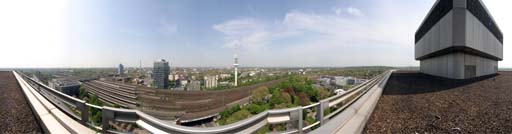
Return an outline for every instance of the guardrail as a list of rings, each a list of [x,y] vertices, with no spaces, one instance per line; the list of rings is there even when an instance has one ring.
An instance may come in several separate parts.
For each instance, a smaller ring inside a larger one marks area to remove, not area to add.
[[[360,97],[377,84],[382,84],[382,82],[388,78],[391,71],[387,71],[367,81],[348,90],[343,94],[336,95],[307,106],[300,106],[291,108],[283,109],[268,110],[243,120],[223,126],[202,128],[182,126],[165,122],[142,112],[138,110],[114,108],[105,106],[100,107],[86,102],[62,93],[47,86],[21,73],[22,77],[26,80],[46,98],[56,105],[59,109],[63,111],[68,115],[79,121],[84,125],[88,126],[104,133],[121,133],[118,131],[112,130],[109,122],[113,121],[118,122],[134,123],[152,133],[242,133],[251,133],[255,132],[266,125],[273,124],[286,124],[286,130],[278,133],[301,133],[308,132],[315,128],[322,126],[333,117],[349,106]],[[102,122],[100,126],[95,125],[89,121],[89,107],[102,110]],[[315,122],[306,126],[304,122],[305,116],[314,115]],[[72,112],[77,110],[78,113]]]

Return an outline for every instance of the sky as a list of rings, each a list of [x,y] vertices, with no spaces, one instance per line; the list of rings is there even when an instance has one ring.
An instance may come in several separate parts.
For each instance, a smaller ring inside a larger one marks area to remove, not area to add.
[[[163,58],[171,62],[171,66],[184,67],[228,67],[233,65],[234,46],[239,46],[238,52],[240,66],[281,67],[332,67],[380,65],[389,66],[418,66],[419,62],[414,60],[414,33],[436,0],[68,0],[53,0],[49,1],[31,0],[13,0],[11,1],[0,1],[0,68],[25,67],[116,67],[120,62],[128,67],[138,66],[141,60],[144,67],[151,67],[153,61]],[[489,10],[504,34],[504,60],[499,63],[499,67],[512,67],[512,55],[507,36],[512,30],[512,20],[507,13],[512,12],[508,6],[512,3],[502,0],[482,0]]]

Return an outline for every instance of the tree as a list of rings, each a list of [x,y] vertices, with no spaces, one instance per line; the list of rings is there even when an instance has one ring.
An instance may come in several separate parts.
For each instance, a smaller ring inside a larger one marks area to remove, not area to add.
[[[265,86],[261,86],[263,87],[258,87],[258,88],[252,91],[251,92],[251,101],[254,103],[264,103],[265,100],[266,102],[266,97],[270,94],[268,88]]]
[[[247,109],[248,109],[248,111],[252,114],[257,114],[262,112],[266,110],[266,109],[262,104],[262,106],[255,104],[250,104]]]
[[[272,88],[275,90],[271,90],[271,93],[272,95],[269,102],[272,107],[275,107],[273,106],[278,105],[284,102],[285,102],[282,97],[279,90],[275,88]]]
[[[322,88],[320,89],[318,89],[319,98],[317,99],[321,100],[329,97],[330,95],[329,91],[325,90],[327,89]]]
[[[102,114],[100,110],[93,107],[89,107],[89,110],[91,119],[93,122],[98,124],[101,123],[102,118]],[[103,106],[102,102],[100,101],[96,95],[92,94],[90,97],[89,102],[91,104],[99,106]]]
[[[247,118],[251,116],[251,114],[248,110],[242,109],[244,110],[241,110],[237,112],[236,111],[233,115],[226,119],[226,124],[230,124],[236,122]]]
[[[88,95],[88,92],[87,92],[85,87],[81,85],[79,89],[79,98],[82,99],[87,95]]]

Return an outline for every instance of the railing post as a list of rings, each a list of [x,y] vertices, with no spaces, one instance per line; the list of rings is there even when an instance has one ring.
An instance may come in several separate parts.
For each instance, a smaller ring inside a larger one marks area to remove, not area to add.
[[[108,133],[108,131],[110,128],[109,121],[113,120],[115,115],[113,110],[112,112],[112,110],[105,107],[103,107],[102,110],[102,133]]]
[[[303,125],[304,119],[303,114],[303,110],[302,106],[299,106],[297,110],[299,111],[297,111],[298,115],[298,132],[299,134],[303,134]]]
[[[316,117],[319,122],[320,122],[320,126],[324,125],[324,109],[328,103],[328,101],[326,100],[321,100],[319,103],[319,105],[317,105],[317,110]]]
[[[89,112],[88,107],[84,101],[83,103],[79,103],[78,106],[79,109],[81,113],[81,123],[86,126],[87,126],[87,124],[89,116]]]

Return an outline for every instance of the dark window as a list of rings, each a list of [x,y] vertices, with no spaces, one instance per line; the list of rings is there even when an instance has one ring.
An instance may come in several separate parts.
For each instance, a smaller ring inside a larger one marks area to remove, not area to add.
[[[489,14],[484,8],[481,2],[478,1],[480,0],[467,0],[467,10],[471,13],[494,35],[500,42],[501,43],[503,43],[503,36],[501,32],[498,28],[495,23],[491,18]]]
[[[418,30],[415,35],[415,42],[418,42],[432,27],[444,17],[447,13],[453,9],[453,0],[440,0],[436,6],[435,4],[435,6],[430,13],[426,18],[423,23]]]

